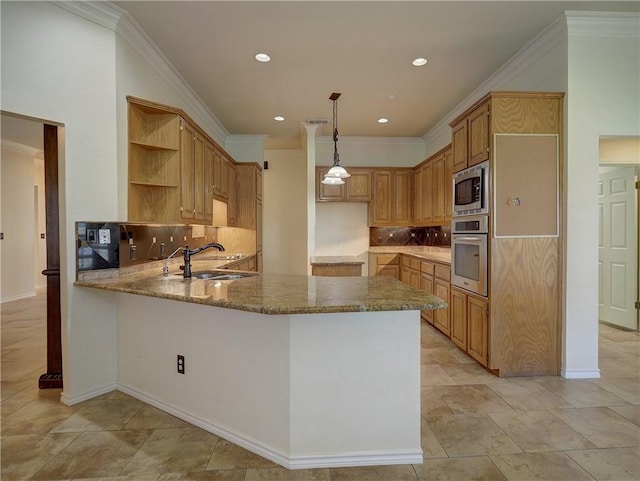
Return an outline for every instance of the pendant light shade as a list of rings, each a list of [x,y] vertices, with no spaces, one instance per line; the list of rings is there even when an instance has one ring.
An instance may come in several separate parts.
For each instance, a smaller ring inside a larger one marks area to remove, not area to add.
[[[337,101],[341,94],[339,93],[331,93],[333,94],[328,98],[333,101],[333,131],[334,153],[334,162],[332,167],[325,175],[325,177],[322,182],[323,184],[334,185],[340,185],[344,184],[344,179],[350,177],[350,175],[343,167],[339,165],[339,156],[337,148],[338,135],[337,120]]]

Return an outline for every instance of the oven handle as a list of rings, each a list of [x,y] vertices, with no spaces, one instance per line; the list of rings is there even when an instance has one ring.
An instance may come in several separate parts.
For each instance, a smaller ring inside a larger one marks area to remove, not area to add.
[[[479,242],[484,240],[483,238],[479,237],[457,237],[457,236],[452,240],[457,241],[474,241]]]

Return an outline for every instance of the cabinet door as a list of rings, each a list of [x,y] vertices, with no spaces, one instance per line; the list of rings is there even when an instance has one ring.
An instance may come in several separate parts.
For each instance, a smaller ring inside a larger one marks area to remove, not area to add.
[[[259,168],[257,166],[255,167],[256,171],[256,198],[260,200],[264,199],[263,198],[263,171]]]
[[[412,220],[411,197],[412,199],[412,178],[413,172],[410,168],[406,170],[396,171],[393,176],[393,196],[394,202],[392,206],[393,210],[393,222],[399,225],[410,225]]]
[[[468,295],[452,287],[451,292],[451,340],[459,347],[466,352],[467,348],[467,296]]]
[[[196,132],[194,143],[194,158],[193,162],[194,168],[194,185],[193,189],[194,195],[194,199],[195,219],[200,220],[204,220],[205,216],[205,172],[204,174],[205,141],[201,134]]]
[[[402,266],[401,269],[400,276],[400,280],[404,283],[406,284],[410,284],[411,269],[410,268],[406,266]]]
[[[359,202],[367,202],[371,200],[371,172],[368,170],[363,170],[349,169],[351,177],[345,179],[346,201]]]
[[[410,269],[410,275],[409,284],[413,287],[417,289],[421,289],[421,278],[420,271],[416,271],[415,269]]]
[[[378,266],[378,274],[376,275],[385,276],[389,276],[393,277],[397,279],[400,279],[400,275],[399,266],[397,265],[381,265],[383,266]]]
[[[443,221],[445,218],[445,188],[444,184],[445,180],[445,157],[443,153],[432,161],[432,221]]]
[[[376,170],[373,176],[373,199],[369,206],[369,225],[389,225],[393,222],[392,215],[392,199],[391,195],[392,187],[392,171]]]
[[[256,199],[255,202],[256,208],[255,206],[256,224],[256,241],[257,251],[262,251],[262,231],[263,215],[262,202],[260,199]]]
[[[489,103],[487,102],[471,113],[468,118],[468,146],[469,150],[468,157],[468,166],[474,165],[489,159]]]
[[[447,308],[434,311],[434,326],[446,335],[450,337],[450,310],[448,306]],[[435,281],[435,295],[449,304],[450,302],[450,283],[436,278]]]
[[[222,151],[215,147],[213,157],[213,194],[218,197],[226,200],[228,196],[228,166],[229,162]]]
[[[345,184],[337,185],[323,184],[322,181],[330,168],[331,167],[321,167],[316,169],[316,200],[321,201],[345,201]]]
[[[423,273],[421,275],[421,289],[426,292],[432,294],[434,293],[434,280],[433,276]],[[422,311],[423,316],[429,323],[433,325],[434,321],[433,310]]]
[[[195,194],[194,190],[195,184],[195,166],[194,162],[195,142],[195,129],[188,123],[183,121],[181,130],[180,139],[181,149],[180,149],[181,185],[180,193],[181,203],[181,219],[195,219]]]
[[[204,149],[204,177],[203,181],[204,187],[204,216],[206,221],[211,221],[213,216],[213,158],[214,146],[210,143],[206,141]]]
[[[413,216],[414,224],[421,225],[424,219],[423,208],[423,195],[424,187],[422,181],[423,178],[422,173],[423,168],[422,166],[414,171],[413,174],[414,196],[413,194]]]
[[[423,211],[422,215],[423,219],[426,223],[430,223],[433,219],[433,162],[431,161],[423,166],[422,173],[423,195],[422,209]]]
[[[467,138],[467,118],[463,119],[457,124],[452,127],[452,141],[453,163],[453,174],[467,168],[468,162],[467,157],[468,153]]]
[[[488,364],[488,304],[486,300],[478,298],[472,296],[468,296],[468,345],[467,352],[482,365],[486,367]]]
[[[449,221],[452,219],[453,207],[453,157],[453,151],[451,147],[445,151],[444,156],[445,161],[444,166],[444,205],[445,221]]]
[[[229,187],[227,207],[227,222],[228,226],[237,226],[237,175],[236,168],[234,164],[230,164],[228,173],[229,179],[228,181]]]

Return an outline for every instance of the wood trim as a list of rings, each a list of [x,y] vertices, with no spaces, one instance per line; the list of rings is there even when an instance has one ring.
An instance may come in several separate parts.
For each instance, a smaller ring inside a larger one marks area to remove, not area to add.
[[[42,273],[47,276],[47,372],[39,377],[39,389],[62,388],[62,356],[61,333],[60,267],[59,220],[58,155],[58,126],[44,124],[44,152],[46,231],[47,267]]]

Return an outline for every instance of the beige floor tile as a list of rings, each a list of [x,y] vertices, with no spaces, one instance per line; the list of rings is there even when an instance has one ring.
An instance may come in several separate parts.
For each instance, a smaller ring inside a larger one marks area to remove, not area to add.
[[[457,383],[448,375],[440,365],[436,364],[423,364],[421,367],[421,386],[453,385]]]
[[[451,409],[455,413],[470,413],[509,412],[513,412],[513,408],[508,404],[486,385],[458,385],[454,386],[437,387],[436,391],[440,397]]]
[[[599,448],[613,447],[640,446],[640,427],[632,423],[604,406],[595,408],[586,408],[560,409],[552,411],[555,415]]]
[[[505,383],[493,383],[488,386],[514,409],[519,411],[549,409],[558,408],[569,408],[573,407],[572,405],[560,397],[546,389],[533,378],[529,379],[517,379],[511,380]]]
[[[427,422],[423,419],[421,423],[421,444],[423,451],[423,459],[436,458],[440,458],[447,457],[447,454],[440,444]]]
[[[453,415],[452,409],[441,399],[435,387],[423,387],[421,390],[421,414],[427,421],[431,422],[443,416]]]
[[[46,369],[46,362],[42,361],[10,361],[2,360],[0,372],[0,380],[5,381],[19,381],[27,379],[31,379],[37,382],[40,375],[44,373]]]
[[[53,428],[50,432],[73,432],[102,431],[123,429],[126,423],[142,408],[143,404],[141,401],[133,399],[101,399],[86,401],[83,406],[69,418],[63,421]]]
[[[640,383],[637,379],[613,376],[615,377],[608,376],[610,377],[605,377],[592,381],[600,387],[633,404],[640,404]]]
[[[421,362],[424,364],[461,364],[457,357],[452,354],[450,349],[447,345],[442,347],[432,348],[421,348]]]
[[[77,433],[70,434],[42,434],[7,436],[1,438],[1,479],[5,481],[29,479],[55,456],[59,453],[77,437]]]
[[[126,423],[125,428],[128,429],[148,429],[173,428],[190,427],[189,424],[169,414],[149,405],[143,405],[141,409]]]
[[[430,481],[507,481],[500,471],[490,458],[485,456],[476,457],[454,458],[425,460],[423,465],[424,473],[423,479]]]
[[[157,481],[245,481],[246,469],[232,470],[201,471],[195,472],[165,473],[161,475],[157,478]]]
[[[570,380],[559,378],[547,378],[536,381],[547,389],[570,403],[576,407],[588,407],[607,406],[624,405],[629,404],[625,400],[591,382],[590,380]]]
[[[624,377],[634,379],[637,381],[640,380],[640,371],[636,356],[626,355],[615,359],[602,359],[599,363],[600,374],[604,377]]]
[[[216,436],[198,428],[170,428],[168,429],[155,429],[124,469],[121,474],[130,475],[175,472],[203,471],[219,438]]]
[[[609,408],[626,419],[630,421],[639,426],[640,426],[640,405],[632,405],[628,406],[610,406]]]
[[[549,452],[545,453],[532,453],[490,456],[490,457],[509,481],[532,481],[536,480],[553,481],[593,481],[593,478],[583,469],[570,458],[562,452]]]
[[[0,398],[3,404],[12,397],[28,388],[38,384],[31,379],[25,379],[27,380],[11,381],[0,381]]]
[[[211,470],[246,468],[267,468],[276,467],[275,463],[227,441],[220,439],[215,446],[206,469]]]
[[[125,476],[115,476],[92,478],[74,478],[73,481],[157,481],[158,475],[156,474],[149,474],[147,475]]]
[[[418,478],[415,470],[412,465],[400,465],[398,466],[378,466],[362,467],[340,468],[334,468],[330,469],[331,481],[416,481]]]
[[[632,448],[618,448],[598,449],[574,451],[568,451],[565,453],[599,481],[636,481],[640,480],[640,448],[636,447]]]
[[[61,403],[52,403],[30,402],[14,412],[2,420],[2,435],[28,434],[47,433],[61,422],[73,415],[77,408],[65,406]]]
[[[33,480],[53,480],[73,478],[89,478],[115,476],[120,475],[122,470],[150,435],[149,431],[135,431],[94,432],[79,434],[64,450],[34,475]]]
[[[314,469],[290,470],[280,467],[275,468],[253,469],[248,469],[244,481],[331,481],[329,469]]]
[[[473,384],[505,383],[506,381],[501,379],[490,373],[476,363],[461,363],[457,364],[448,364],[442,365],[443,370],[458,384],[462,385]]]
[[[595,446],[581,435],[548,411],[509,412],[489,413],[489,415],[504,432],[526,452],[553,451],[557,450],[594,448]]]
[[[500,428],[492,419],[485,414],[455,414],[448,416],[444,416],[429,422],[429,426],[445,451],[451,457],[485,455],[489,454],[518,453],[523,452]]]

